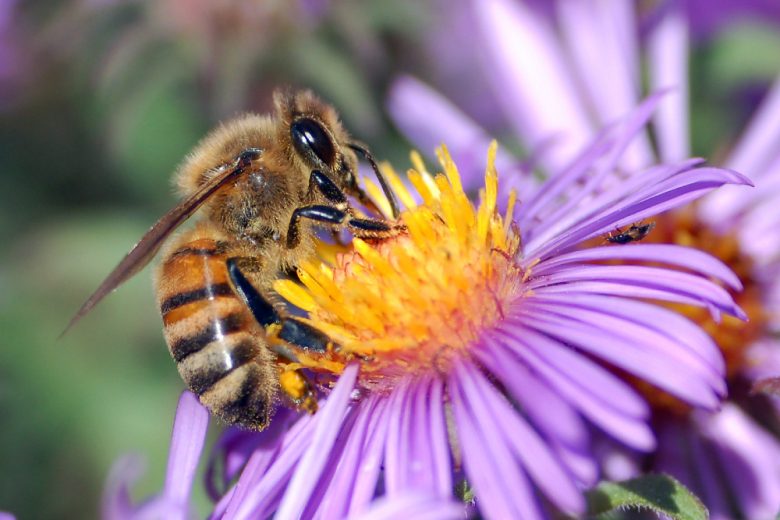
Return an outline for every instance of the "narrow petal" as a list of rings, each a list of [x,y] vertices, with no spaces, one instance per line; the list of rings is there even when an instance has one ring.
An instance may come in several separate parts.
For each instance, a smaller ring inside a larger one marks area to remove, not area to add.
[[[519,461],[539,489],[563,511],[568,513],[581,514],[585,507],[584,497],[572,480],[571,476],[536,431],[531,428],[519,414],[517,410],[513,409],[502,395],[480,375],[472,373],[471,381],[482,395],[482,401],[496,419],[501,421],[503,427],[499,430]]]
[[[742,283],[736,275],[727,265],[717,258],[697,249],[668,244],[635,244],[630,247],[594,247],[560,255],[542,262],[532,269],[535,276],[545,275],[560,266],[571,264],[580,264],[594,261],[617,260],[621,261],[630,260],[636,260],[646,262],[658,262],[685,268],[719,280],[736,290],[742,290]]]
[[[356,413],[356,422],[351,431],[342,455],[339,460],[332,479],[317,511],[318,518],[342,518],[346,516],[349,509],[349,503],[352,496],[352,491],[359,476],[359,469],[366,442],[370,433],[372,424],[375,420],[374,413],[380,400],[377,396],[373,395],[359,405],[359,409]]]
[[[561,372],[547,364],[532,350],[531,341],[540,346],[549,344],[555,341],[536,333],[531,329],[524,329],[520,335],[513,336],[504,341],[504,349],[493,349],[493,356],[498,364],[512,366],[512,354],[521,357],[531,370],[543,379],[573,406],[598,427],[625,444],[641,451],[648,451],[655,447],[654,437],[643,417],[633,417],[615,410],[611,405],[611,400],[605,401],[591,392],[591,387],[580,380],[577,374]],[[511,355],[508,349],[512,349]]]
[[[385,497],[377,500],[367,512],[357,515],[348,516],[349,520],[393,520],[401,518],[405,520],[462,520],[467,515],[465,506],[452,500],[447,500],[420,493],[407,493],[393,498]]]
[[[387,438],[385,446],[385,484],[388,495],[392,497],[404,493],[408,475],[406,464],[409,456],[408,448],[410,433],[410,411],[413,394],[408,388],[409,380],[404,380],[394,390],[389,405],[389,422]]]
[[[725,366],[722,356],[711,338],[696,324],[679,314],[660,306],[643,302],[593,294],[588,296],[575,294],[563,296],[558,294],[554,295],[538,292],[534,297],[534,301],[547,301],[562,308],[573,307],[572,313],[576,314],[576,309],[581,308],[622,317],[624,319],[633,321],[650,330],[655,334],[660,334],[691,351],[709,368],[717,379],[723,377]]]
[[[296,518],[301,515],[323,469],[340,429],[350,401],[350,396],[359,370],[358,365],[349,365],[343,372],[323,408],[318,414],[313,434],[308,448],[301,458],[290,481],[276,515],[280,518]]]
[[[591,215],[574,214],[569,218],[570,222],[556,222],[555,226],[541,236],[535,236],[527,246],[527,254],[532,257],[537,256],[543,257],[556,253],[562,253],[585,240],[604,234],[618,226],[626,225],[684,205],[700,197],[725,184],[748,184],[749,180],[736,172],[714,168],[699,168],[694,170],[687,171],[638,190],[621,201],[613,200],[608,205],[606,200],[599,201],[587,210]],[[621,190],[625,190],[632,186],[628,182],[622,183]],[[618,198],[619,194],[611,191],[609,197]]]
[[[441,402],[441,388],[439,384],[438,402],[432,398],[433,379],[423,378],[422,380],[396,391],[406,393],[405,402],[399,400],[403,415],[397,427],[391,424],[388,437],[385,464],[385,476],[387,496],[401,495],[413,491],[445,497],[452,496],[451,469],[446,449],[448,441],[444,428]],[[434,430],[432,426],[437,430],[438,435],[433,437]]]
[[[719,359],[720,353],[715,344],[710,341],[700,353],[694,344],[685,343],[685,338],[678,334],[670,334],[653,326],[652,321],[649,327],[642,318],[638,319],[628,310],[633,302],[622,302],[609,298],[591,300],[581,299],[575,304],[572,300],[552,301],[541,298],[532,298],[525,302],[524,307],[530,311],[536,311],[542,314],[572,319],[584,323],[597,324],[607,331],[618,330],[627,337],[641,338],[631,348],[642,348],[655,355],[677,363],[708,384],[720,395],[726,395],[726,385],[723,379],[725,370],[723,361]],[[631,310],[640,310],[642,306],[636,306]],[[541,355],[546,356],[556,351],[546,352]],[[596,301],[604,306],[595,305]]]
[[[777,162],[780,157],[780,100],[780,77],[778,77],[769,93],[759,107],[726,164],[730,168],[742,172],[761,186],[762,182],[771,171],[772,164]],[[729,189],[712,194],[704,200],[698,210],[705,221],[712,223],[730,223],[745,206],[744,195],[739,190]]]
[[[567,67],[564,54],[547,20],[521,3],[507,0],[480,0],[473,3],[481,38],[489,60],[488,70],[494,74],[493,83],[497,97],[503,105],[504,110],[529,149],[538,149],[554,138],[555,152],[540,159],[552,171],[558,171],[588,141],[594,130],[584,110],[584,106]],[[536,81],[527,81],[532,76]]]
[[[349,505],[350,514],[363,512],[367,510],[375,494],[384,456],[384,446],[386,441],[389,419],[389,399],[381,396],[378,401],[377,408],[372,415],[372,421],[369,427],[369,433],[361,454],[355,482]]]
[[[573,64],[584,87],[590,105],[596,114],[598,125],[609,124],[631,111],[637,103],[640,91],[638,37],[633,3],[620,0],[585,0],[556,2],[562,37],[573,60]],[[646,165],[652,161],[652,153],[645,135],[639,133],[624,155],[622,163],[627,169],[636,169]],[[529,80],[533,81],[537,76],[529,74]]]
[[[534,314],[532,320],[522,316],[520,323],[530,328],[582,349],[643,379],[696,406],[713,409],[718,405],[719,399],[715,391],[699,374],[680,366],[676,361],[657,355],[648,343],[642,342],[642,338],[622,333],[618,330],[601,328],[598,324],[588,324],[560,316]]]
[[[589,442],[587,427],[572,406],[544,383],[520,361],[505,363],[498,362],[497,357],[501,355],[504,347],[497,344],[498,340],[492,335],[486,335],[480,346],[475,352],[478,358],[507,389],[529,417],[532,418],[537,427],[549,437],[564,445],[581,448]]]
[[[745,314],[737,306],[730,294],[725,289],[702,277],[680,271],[637,265],[613,265],[609,266],[581,265],[582,266],[560,269],[542,278],[531,280],[528,285],[530,290],[542,290],[549,286],[589,280],[594,281],[619,283],[627,287],[650,288],[673,294],[677,294],[698,301],[698,305],[711,305],[723,311],[745,319]]]
[[[780,148],[780,77],[778,77],[768,94],[756,111],[756,113],[730,157],[727,167],[743,172],[751,178],[760,179],[763,172],[769,164],[777,158]]]
[[[564,213],[563,207],[572,208],[577,207],[579,202],[588,197],[594,188],[601,188],[604,178],[613,173],[627,147],[636,137],[647,122],[665,93],[657,93],[650,96],[619,121],[607,127],[569,163],[559,170],[553,170],[554,176],[542,185],[538,191],[523,205],[519,222],[523,228],[545,228],[545,218],[555,220],[552,216],[555,212]],[[582,185],[589,186],[583,190]]]
[[[476,492],[478,506],[485,516],[491,518],[522,518],[526,520],[540,520],[544,518],[527,478],[515,461],[509,448],[500,436],[499,431],[500,427],[486,410],[477,392],[464,373],[470,368],[459,365],[449,379],[448,384],[464,467],[469,481],[473,486]]]
[[[143,474],[145,470],[145,465],[139,456],[128,455],[120,458],[113,464],[106,482],[101,505],[101,518],[108,520],[122,520],[132,518],[135,511],[130,495],[130,489]]]
[[[425,155],[432,156],[435,149],[445,142],[461,173],[463,185],[466,191],[473,191],[482,185],[484,176],[485,162],[484,152],[490,145],[492,137],[474,121],[434,90],[415,78],[408,76],[401,76],[392,84],[387,101],[389,114],[402,133]],[[524,192],[527,184],[533,182],[533,176],[522,168],[520,161],[507,153],[504,147],[499,147],[496,159],[496,166],[504,178],[520,182],[516,187]]]
[[[740,510],[749,518],[769,518],[776,514],[780,500],[780,442],[755,422],[733,403],[727,403],[720,412],[709,416],[703,426],[704,433],[715,443],[717,456],[720,458],[729,487],[738,499]]]
[[[182,519],[186,516],[189,506],[189,498],[205,440],[209,419],[208,411],[203,407],[192,393],[185,391],[180,397],[173,430],[163,495],[168,502],[182,512]]]
[[[258,516],[262,516],[262,512],[270,513],[276,508],[287,485],[294,469],[304,451],[308,447],[314,428],[313,416],[304,415],[300,417],[285,436],[278,454],[270,468],[266,468],[266,455],[261,452],[253,455],[249,460],[234,488],[233,496],[224,516],[225,520],[236,518],[250,518]]]
[[[680,161],[690,156],[688,101],[688,51],[689,45],[688,22],[678,3],[670,2],[663,11],[662,17],[652,28],[647,41],[647,52],[650,71],[651,90],[669,89],[670,93],[662,102],[654,118],[659,154],[662,162],[673,162]]]

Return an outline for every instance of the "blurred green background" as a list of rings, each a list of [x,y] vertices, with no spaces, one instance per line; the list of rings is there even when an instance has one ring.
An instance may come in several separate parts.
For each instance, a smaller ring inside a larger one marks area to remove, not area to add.
[[[140,452],[150,464],[135,493],[139,498],[158,490],[163,480],[172,417],[182,384],[164,345],[147,269],[120,289],[63,338],[56,339],[76,309],[155,219],[174,204],[168,177],[185,153],[218,121],[245,110],[266,111],[273,88],[281,84],[311,87],[336,105],[350,130],[373,147],[375,154],[406,168],[409,145],[396,133],[383,110],[385,91],[397,73],[412,73],[449,92],[462,79],[422,48],[433,38],[449,38],[440,3],[333,0],[246,2],[193,0],[54,2],[3,2],[0,15],[0,393],[0,510],[14,511],[20,518],[89,518],[97,516],[103,484],[113,461],[126,452]],[[733,136],[780,65],[778,33],[742,25],[699,44],[692,64],[695,149],[702,153],[718,148],[726,134]]]

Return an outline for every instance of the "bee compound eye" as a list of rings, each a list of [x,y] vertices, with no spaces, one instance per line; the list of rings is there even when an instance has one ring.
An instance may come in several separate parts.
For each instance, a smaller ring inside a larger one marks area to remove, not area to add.
[[[290,129],[293,144],[298,152],[307,157],[311,152],[321,161],[326,165],[333,166],[335,155],[335,149],[332,141],[329,135],[322,125],[316,121],[308,118],[302,118],[293,122]]]

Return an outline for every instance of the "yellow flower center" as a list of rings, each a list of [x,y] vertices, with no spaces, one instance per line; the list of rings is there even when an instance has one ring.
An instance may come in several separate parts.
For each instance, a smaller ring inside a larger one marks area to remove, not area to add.
[[[496,208],[497,176],[495,163],[496,143],[489,148],[484,188],[480,193],[480,203],[476,208],[464,192],[457,169],[445,147],[438,151],[444,174],[429,175],[417,153],[412,155],[413,168],[407,177],[424,202],[418,204],[390,166],[382,169],[405,208],[400,217],[407,230],[392,239],[369,241],[354,239],[349,249],[341,252],[323,247],[321,263],[304,263],[298,272],[303,287],[290,281],[278,281],[274,288],[287,300],[308,312],[308,322],[330,336],[337,346],[325,356],[300,356],[300,365],[314,370],[340,373],[348,362],[358,359],[361,364],[360,385],[369,390],[390,390],[403,376],[448,371],[455,358],[468,356],[471,345],[507,313],[508,307],[521,290],[524,273],[515,261],[521,241],[511,219],[514,195],[505,216],[499,215]],[[367,189],[386,211],[389,205],[374,184],[368,183]]]

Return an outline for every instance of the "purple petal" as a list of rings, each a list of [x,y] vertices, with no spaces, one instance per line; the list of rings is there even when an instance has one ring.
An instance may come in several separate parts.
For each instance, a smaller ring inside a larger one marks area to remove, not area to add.
[[[637,260],[645,262],[657,262],[686,268],[706,276],[720,280],[736,290],[742,290],[742,283],[730,268],[720,260],[713,256],[700,250],[681,246],[665,244],[635,244],[630,247],[595,247],[555,256],[538,264],[533,269],[534,276],[542,276],[551,272],[556,268],[570,264],[579,264],[593,261],[616,260]]]
[[[101,506],[101,518],[108,520],[120,520],[132,518],[135,513],[135,508],[130,497],[130,489],[133,485],[143,474],[145,470],[145,465],[139,456],[128,455],[120,458],[113,464],[108,476]]]
[[[506,443],[501,437],[499,432],[503,425],[499,423],[500,419],[492,416],[485,407],[480,395],[468,376],[467,372],[475,369],[458,364],[447,382],[464,466],[469,482],[473,485],[477,498],[477,504],[484,516],[491,518],[520,518],[531,520],[544,518],[527,478],[520,469]]]
[[[516,410],[511,407],[504,397],[480,375],[472,373],[471,382],[481,394],[484,406],[490,410],[494,418],[500,418],[503,428],[499,432],[504,434],[504,440],[508,445],[536,485],[552,501],[563,511],[570,513],[581,514],[586,506],[581,492],[575,485],[570,475],[542,439],[523,419]]]
[[[638,450],[647,451],[652,449],[655,445],[653,436],[643,417],[635,417],[619,412],[613,408],[611,399],[606,400],[593,393],[593,387],[580,381],[577,374],[562,372],[544,362],[533,350],[531,343],[537,344],[542,349],[555,341],[524,327],[522,331],[518,330],[517,334],[507,338],[502,343],[505,348],[492,348],[491,352],[497,366],[503,365],[511,368],[513,364],[512,355],[519,355],[533,372],[543,379],[574,407],[597,426],[620,441]],[[511,356],[506,349],[512,349],[513,353]],[[488,362],[483,357],[482,362]]]
[[[619,301],[613,298],[593,296],[593,298],[581,297],[577,300],[568,298],[550,299],[535,297],[527,300],[523,305],[527,311],[575,319],[580,322],[597,324],[607,330],[618,330],[625,334],[642,338],[641,344],[648,350],[659,356],[675,361],[706,381],[720,395],[725,395],[724,366],[719,349],[712,340],[707,341],[707,337],[695,333],[690,344],[684,335],[673,329],[671,335],[667,331],[659,328],[644,316],[637,317],[633,312],[640,312],[646,309],[651,313],[654,306],[641,304],[633,305],[631,301]],[[658,317],[664,316],[663,309],[656,307]],[[687,332],[698,329],[693,325]]]
[[[675,2],[669,2],[657,24],[652,29],[647,40],[647,50],[650,72],[651,90],[670,89],[670,95],[663,100],[654,118],[659,154],[662,161],[667,162],[681,161],[690,156],[688,102],[688,58],[689,40],[687,21]]]
[[[611,123],[634,108],[637,103],[640,90],[638,40],[633,3],[622,0],[583,0],[557,2],[558,20],[561,26],[561,33],[586,92],[590,105],[595,111],[600,125]],[[622,163],[628,170],[644,166],[652,161],[652,153],[645,135],[640,133],[624,155]],[[527,81],[534,81],[536,76],[529,73]]]
[[[5,512],[0,511],[0,520],[15,520],[15,516],[11,513]]]
[[[534,278],[527,283],[530,290],[544,290],[553,286],[584,281],[594,281],[616,283],[626,287],[651,288],[674,295],[678,295],[698,301],[698,306],[711,305],[723,311],[741,318],[746,318],[745,314],[736,304],[731,296],[726,290],[707,279],[693,274],[661,268],[637,265],[580,265],[582,266],[560,269],[541,278]]]
[[[301,515],[323,469],[343,422],[358,373],[359,369],[358,365],[351,365],[345,368],[322,410],[318,413],[310,443],[297,466],[285,492],[284,496],[276,514],[280,518],[296,518]]]
[[[492,138],[475,122],[430,87],[410,76],[401,76],[392,84],[387,102],[389,112],[395,123],[406,137],[426,155],[431,156],[435,148],[445,143],[459,169],[465,191],[474,190],[484,185],[485,155]],[[527,171],[523,172],[519,161],[499,147],[496,159],[496,167],[503,177],[508,176],[521,183],[516,187],[524,192],[527,184],[533,182],[533,176]]]
[[[551,295],[538,291],[534,296],[534,302],[547,302],[551,305],[557,305],[560,309],[571,307],[571,313],[576,314],[579,308],[621,317],[626,320],[630,320],[648,329],[654,335],[660,334],[687,349],[704,364],[703,369],[710,371],[718,383],[725,373],[725,366],[721,353],[713,341],[698,325],[677,313],[659,306],[642,302],[597,295]]]
[[[409,388],[410,381],[408,377],[395,388],[390,399],[389,410],[389,421],[387,437],[385,448],[385,484],[388,495],[392,497],[408,490],[405,486],[408,476],[405,465],[409,456],[410,420],[411,412],[410,412],[412,393]]]
[[[562,398],[523,364],[519,362],[500,363],[494,353],[497,347],[494,340],[486,336],[475,353],[486,368],[490,370],[495,377],[505,385],[511,395],[519,404],[525,414],[539,431],[544,434],[548,441],[573,473],[585,484],[594,484],[598,475],[593,459],[589,452],[589,431],[581,417],[566,400]]]
[[[385,479],[387,496],[394,496],[415,491],[445,498],[452,495],[451,465],[448,450],[448,439],[443,415],[442,382],[425,379],[406,386],[396,387],[391,408],[395,407],[399,415],[395,417],[391,416],[385,456]]]
[[[552,171],[558,171],[590,138],[594,130],[584,110],[583,104],[567,66],[565,56],[547,20],[521,3],[507,0],[479,0],[472,3],[476,15],[477,25],[481,33],[480,43],[486,51],[488,59],[487,70],[491,72],[495,94],[503,106],[509,121],[513,123],[516,131],[523,139],[528,149],[541,149],[551,138],[556,140],[554,153],[540,159]]]
[[[367,510],[375,493],[384,454],[384,445],[386,440],[389,421],[389,398],[381,397],[378,401],[377,407],[372,416],[368,436],[359,459],[359,464],[356,471],[356,481],[353,488],[349,505],[349,513],[359,513]]]
[[[315,426],[314,416],[302,415],[285,436],[278,454],[270,468],[266,467],[266,454],[261,452],[254,454],[249,460],[234,488],[233,496],[227,508],[224,519],[262,517],[264,512],[267,516],[276,508],[287,485],[292,473],[303,453],[308,446]]]
[[[707,303],[703,303],[700,298],[677,293],[672,293],[665,289],[637,286],[630,286],[618,281],[587,281],[583,282],[573,282],[561,285],[544,287],[543,291],[547,294],[562,294],[581,295],[585,296],[595,294],[628,297],[638,299],[657,300],[701,307],[709,307]]]
[[[255,463],[260,465],[258,471],[263,471],[271,465],[277,453],[279,446],[287,432],[292,422],[299,414],[281,406],[274,414],[269,427],[261,433],[247,431],[236,428],[227,429],[213,448],[207,469],[207,486],[214,501],[225,493],[221,491],[229,485],[246,465],[251,456],[255,457]],[[222,474],[217,478],[216,474],[218,462],[221,458]],[[216,489],[217,480],[219,480],[220,489]]]
[[[649,412],[647,403],[625,382],[605,369],[569,347],[536,335],[531,332],[526,343],[522,345],[517,343],[517,337],[530,332],[525,330],[521,331],[507,327],[501,331],[505,337],[504,344],[524,360],[529,353],[537,360],[560,374],[575,375],[577,383],[581,390],[608,407],[623,415],[637,419],[647,419]]]
[[[543,315],[537,311],[527,316],[518,316],[519,324],[575,346],[633,374],[696,406],[712,409],[718,405],[719,401],[716,392],[702,374],[681,365],[674,359],[658,355],[652,344],[635,335],[618,330],[601,327],[599,323],[588,323],[558,315]]]
[[[780,101],[780,76],[752,118],[749,125],[726,164],[729,167],[742,172],[757,182],[760,187],[766,177],[780,158]],[[745,195],[737,189],[721,190],[707,197],[697,210],[708,223],[730,223],[740,211],[745,208]]]
[[[431,452],[431,466],[430,471],[434,480],[435,495],[442,498],[451,496],[453,487],[452,478],[452,462],[450,458],[449,440],[444,405],[444,382],[436,377],[431,384],[431,393],[426,416],[429,435],[429,448]]]
[[[694,432],[689,430],[684,433],[688,440],[689,457],[698,477],[698,484],[695,488],[703,502],[707,504],[711,511],[711,519],[728,520],[732,519],[731,508],[727,503],[726,494],[721,487],[719,479],[720,477],[715,457],[711,450],[696,438]]]
[[[761,104],[727,163],[728,167],[742,172],[754,179],[760,179],[763,171],[773,162],[777,159],[780,148],[780,78],[779,76],[774,85]]]
[[[727,183],[746,184],[750,182],[738,173],[716,168],[700,168],[690,171],[679,171],[680,175],[676,175],[638,190],[618,202],[618,192],[613,191],[603,197],[614,199],[608,203],[604,200],[587,207],[583,206],[582,211],[591,213],[586,219],[582,213],[572,214],[568,221],[557,221],[553,227],[542,235],[534,236],[531,242],[526,244],[526,256],[531,257],[543,257],[572,248],[584,240],[598,236],[612,230],[617,226],[625,225],[686,204]],[[624,191],[632,187],[629,181],[620,184],[619,190]]]
[[[656,93],[645,100],[622,120],[607,127],[564,169],[542,185],[537,193],[532,196],[522,207],[520,225],[525,228],[524,218],[528,223],[538,220],[543,220],[556,212],[563,214],[562,207],[573,208],[596,187],[600,186],[605,176],[612,174],[622,154],[649,119],[664,94]],[[566,193],[565,203],[561,204],[560,198]],[[589,186],[585,190],[582,185]],[[598,168],[594,174],[593,168]]]
[[[317,516],[323,518],[342,518],[346,516],[349,509],[349,504],[352,494],[352,490],[358,477],[358,471],[365,442],[368,436],[376,407],[379,399],[373,394],[366,401],[359,404],[358,409],[355,413],[356,419],[354,426],[350,431],[343,450],[338,460],[334,464],[335,470],[326,492],[325,490],[317,511]]]
[[[399,496],[381,498],[373,503],[371,509],[362,514],[350,516],[348,520],[395,520],[401,518],[405,520],[462,520],[466,515],[465,505],[457,503],[453,500],[448,500],[421,493],[406,493]]]
[[[182,518],[186,518],[189,505],[191,490],[205,440],[209,419],[208,411],[200,404],[196,396],[186,390],[180,397],[173,430],[163,495],[168,503],[181,512]]]
[[[301,518],[328,518],[321,512],[323,501],[327,499],[328,493],[338,473],[350,473],[354,468],[345,467],[341,463],[347,454],[345,450],[353,439],[354,427],[358,419],[362,416],[360,405],[354,405],[349,407],[342,421],[341,427],[335,440],[327,455],[323,468],[309,497],[306,502]],[[339,488],[336,492],[340,494],[348,492]]]
[[[703,427],[704,432],[717,446],[716,453],[722,463],[728,482],[728,487],[736,496],[741,510],[747,518],[769,518],[776,514],[780,500],[780,442],[756,423],[733,403],[728,403],[719,413],[709,416]]]
[[[521,362],[500,363],[497,359],[503,347],[497,346],[495,338],[486,335],[479,348],[475,349],[475,355],[494,376],[505,385],[514,398],[519,403],[526,415],[530,417],[538,428],[558,443],[579,448],[585,447],[589,441],[587,428],[578,414],[571,407],[570,403],[563,399],[547,385],[543,382]]]

